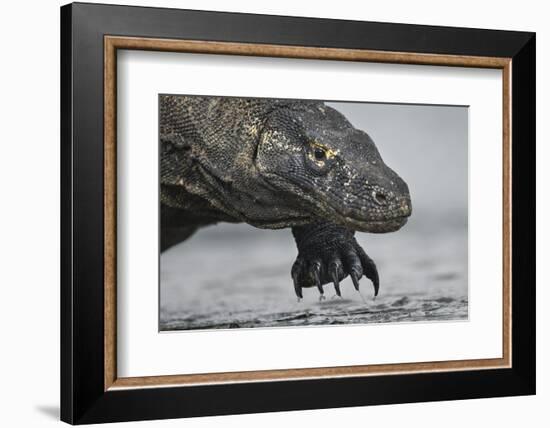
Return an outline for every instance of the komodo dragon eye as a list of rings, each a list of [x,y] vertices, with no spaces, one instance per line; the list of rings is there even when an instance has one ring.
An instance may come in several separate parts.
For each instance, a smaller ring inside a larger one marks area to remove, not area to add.
[[[325,159],[326,157],[326,151],[323,149],[319,147],[315,147],[314,151],[314,155],[315,159],[320,161]]]
[[[330,170],[335,163],[336,159],[336,153],[315,141],[309,141],[305,153],[306,166],[316,174],[320,175],[325,174]]]

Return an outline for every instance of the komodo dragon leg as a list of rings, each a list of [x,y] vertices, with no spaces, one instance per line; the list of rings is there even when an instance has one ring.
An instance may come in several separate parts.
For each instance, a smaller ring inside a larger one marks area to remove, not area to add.
[[[359,291],[359,280],[364,275],[373,282],[375,297],[378,293],[379,287],[379,279],[376,265],[360,246],[354,237],[354,231],[329,222],[320,222],[303,226],[291,228],[298,248],[298,256],[292,267],[291,272],[294,283],[295,292],[299,299],[303,297],[301,288],[317,287],[320,294],[320,300],[324,299],[323,285],[332,282],[337,295],[341,297],[340,281],[350,275],[356,290]]]

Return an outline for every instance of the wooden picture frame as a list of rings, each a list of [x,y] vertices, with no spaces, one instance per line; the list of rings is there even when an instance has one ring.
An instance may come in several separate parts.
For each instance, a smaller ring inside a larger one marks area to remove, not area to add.
[[[61,148],[62,229],[61,358],[61,419],[73,424],[380,404],[512,395],[534,394],[535,386],[535,34],[529,33],[239,14],[83,4],[74,4],[61,7]],[[502,69],[503,80],[503,291],[503,358],[396,364],[122,378],[116,372],[116,51],[120,49],[376,62]]]

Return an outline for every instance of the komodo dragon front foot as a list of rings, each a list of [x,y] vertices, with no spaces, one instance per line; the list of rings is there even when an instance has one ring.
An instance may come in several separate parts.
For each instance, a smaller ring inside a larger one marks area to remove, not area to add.
[[[379,285],[379,279],[376,265],[356,241],[353,230],[327,222],[323,222],[293,228],[292,232],[295,238],[298,249],[298,256],[292,267],[291,274],[293,279],[295,291],[299,299],[303,297],[302,288],[317,287],[320,294],[320,300],[324,299],[323,285],[333,282],[336,295],[341,296],[340,282],[349,275],[352,280],[356,290],[359,291],[359,280],[364,275],[372,281],[374,288],[374,295],[378,295]]]

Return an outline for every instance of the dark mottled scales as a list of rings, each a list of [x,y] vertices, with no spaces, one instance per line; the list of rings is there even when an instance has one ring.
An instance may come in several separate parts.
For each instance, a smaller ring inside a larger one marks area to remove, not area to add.
[[[160,95],[160,111],[161,245],[163,250],[186,239],[200,227],[219,222],[244,222],[259,228],[291,228],[298,247],[298,257],[291,270],[296,294],[301,297],[303,287],[317,287],[323,296],[323,285],[332,282],[338,295],[340,281],[350,275],[357,290],[361,276],[370,277],[378,293],[378,275],[374,264],[354,239],[355,230],[377,233],[394,231],[403,226],[411,212],[410,197],[406,183],[383,162],[373,141],[364,131],[354,128],[342,114],[322,102],[281,100]]]

